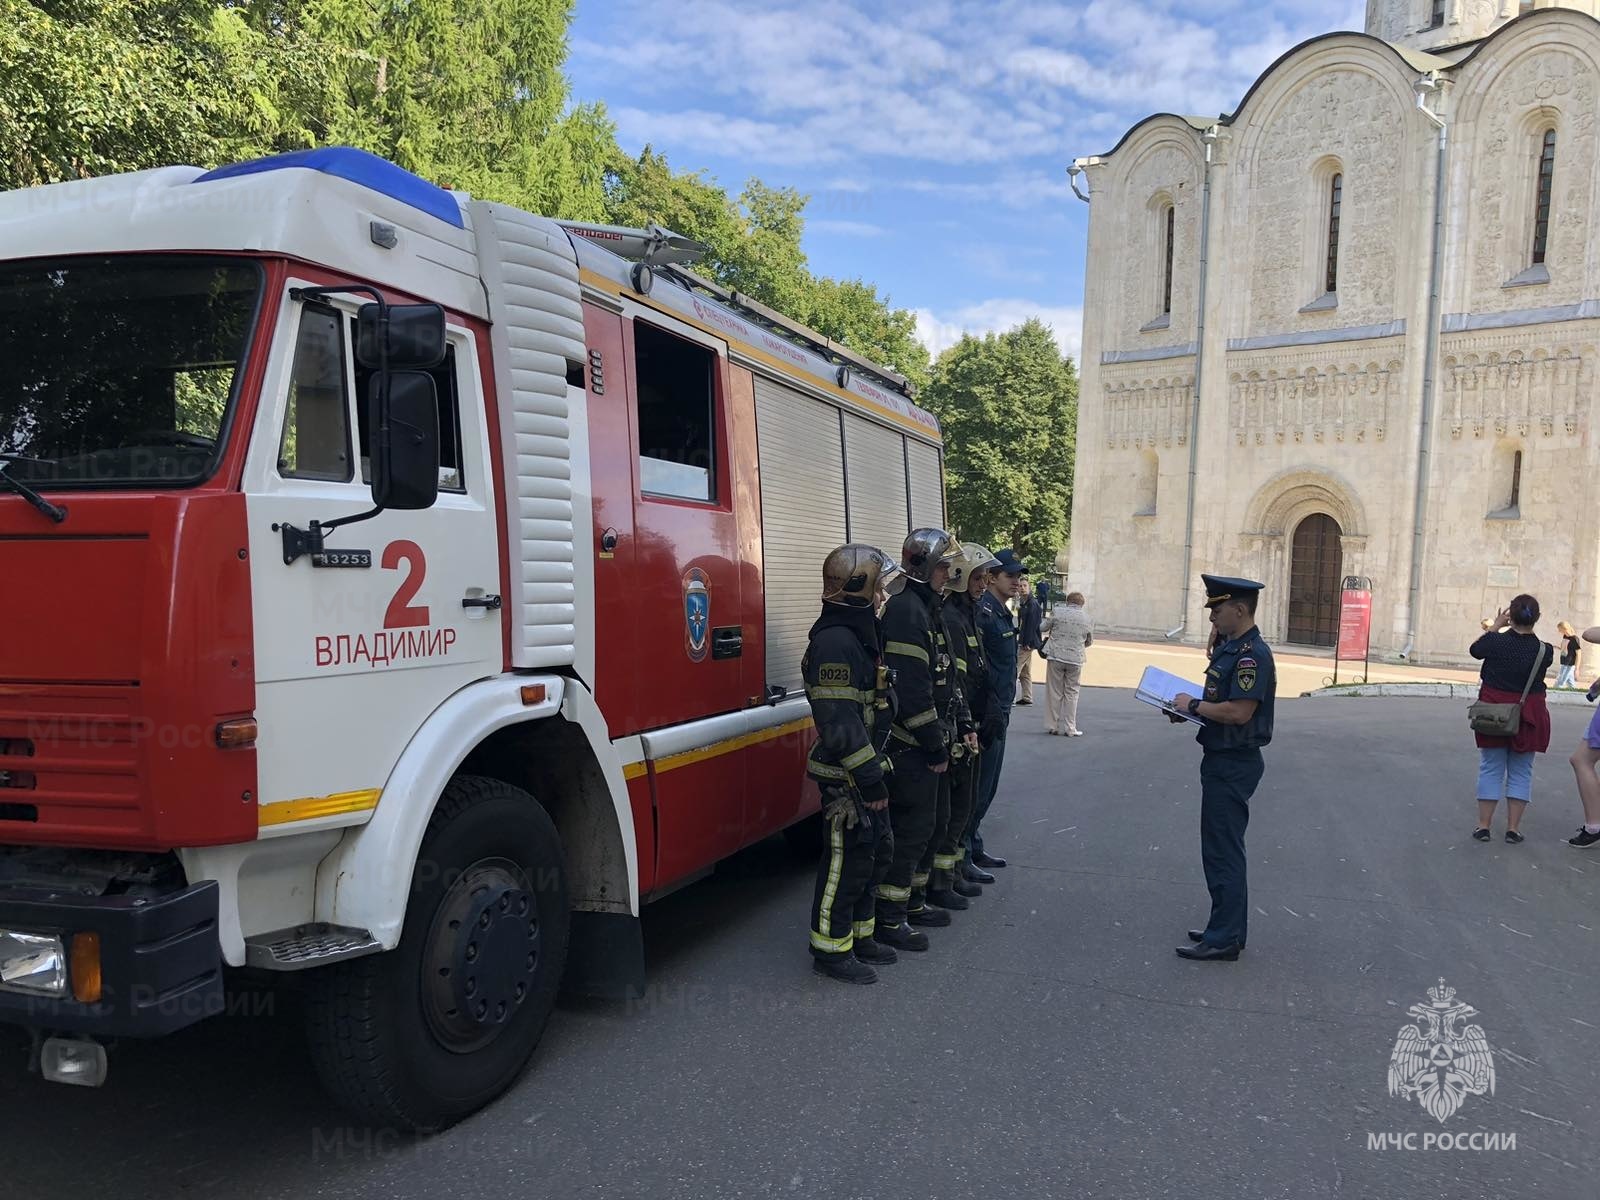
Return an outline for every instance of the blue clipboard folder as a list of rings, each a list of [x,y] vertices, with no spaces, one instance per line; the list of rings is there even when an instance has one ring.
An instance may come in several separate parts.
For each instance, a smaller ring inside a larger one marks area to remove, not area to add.
[[[1174,703],[1175,697],[1182,692],[1192,696],[1203,696],[1203,688],[1153,666],[1147,666],[1134,695],[1137,700],[1196,725],[1204,725],[1204,720],[1177,708]]]

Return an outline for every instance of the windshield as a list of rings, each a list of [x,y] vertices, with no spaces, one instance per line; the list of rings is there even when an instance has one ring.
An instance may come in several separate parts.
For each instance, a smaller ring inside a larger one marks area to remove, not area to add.
[[[262,286],[261,268],[246,260],[144,255],[0,262],[0,470],[39,489],[66,486],[179,486],[200,481],[214,468]]]

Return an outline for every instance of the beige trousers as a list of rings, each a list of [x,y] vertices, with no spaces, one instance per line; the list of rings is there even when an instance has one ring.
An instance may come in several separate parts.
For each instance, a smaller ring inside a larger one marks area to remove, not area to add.
[[[1070,733],[1076,729],[1076,717],[1080,691],[1081,665],[1050,661],[1047,670],[1047,688],[1046,692],[1048,728],[1064,733]]]
[[[1033,667],[1035,652],[1029,649],[1019,648],[1018,680],[1019,688],[1017,700],[1032,703]]]

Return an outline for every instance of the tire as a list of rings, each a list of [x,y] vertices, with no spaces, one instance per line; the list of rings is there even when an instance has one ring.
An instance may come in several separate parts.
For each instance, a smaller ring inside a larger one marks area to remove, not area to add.
[[[395,950],[323,968],[307,978],[307,1022],[311,1052],[324,1087],[343,1107],[372,1124],[409,1131],[431,1132],[447,1127],[488,1104],[511,1086],[527,1066],[553,1010],[566,958],[570,920],[561,838],[544,809],[528,793],[497,780],[460,775],[447,786],[425,832],[415,871],[400,942]]]
[[[819,811],[783,829],[783,836],[789,848],[797,857],[816,858],[821,855],[825,841],[824,833],[825,825],[822,815]]]

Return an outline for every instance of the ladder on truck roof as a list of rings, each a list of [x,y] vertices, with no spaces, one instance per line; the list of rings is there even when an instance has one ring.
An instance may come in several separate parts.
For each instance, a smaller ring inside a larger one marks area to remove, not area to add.
[[[620,257],[637,262],[677,280],[685,289],[702,291],[789,341],[818,353],[837,365],[846,365],[881,380],[910,397],[915,395],[915,386],[903,376],[864,357],[839,342],[780,313],[745,294],[724,288],[687,268],[684,264],[697,261],[707,253],[710,247],[656,225],[638,228],[561,221],[557,223],[568,232],[590,239]],[[635,276],[636,291],[648,292],[648,284],[641,288],[637,270]]]

